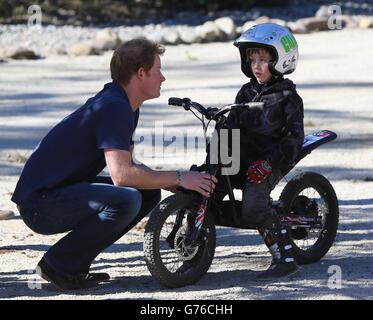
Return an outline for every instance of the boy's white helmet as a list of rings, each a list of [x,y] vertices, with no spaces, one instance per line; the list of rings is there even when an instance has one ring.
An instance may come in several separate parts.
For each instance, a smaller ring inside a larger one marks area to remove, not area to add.
[[[273,58],[273,62],[269,64],[269,68],[272,74],[278,75],[291,74],[296,68],[299,56],[297,43],[291,31],[287,28],[273,23],[262,23],[264,24],[259,24],[252,27],[243,33],[239,38],[234,41],[234,45],[238,47],[241,55],[241,68],[243,73],[250,78],[253,77],[251,66],[247,53],[247,49],[252,48],[265,48],[270,51]]]

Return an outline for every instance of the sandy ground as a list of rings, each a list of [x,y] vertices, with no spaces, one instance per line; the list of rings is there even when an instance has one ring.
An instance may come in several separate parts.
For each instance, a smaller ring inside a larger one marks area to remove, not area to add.
[[[100,254],[93,266],[94,270],[109,272],[114,280],[92,291],[69,293],[61,292],[37,277],[32,270],[45,251],[63,235],[43,236],[35,234],[25,226],[19,216],[11,220],[0,221],[0,298],[17,299],[210,299],[373,299],[373,140],[373,61],[369,57],[373,49],[373,30],[345,30],[296,36],[300,46],[301,58],[298,69],[292,76],[305,103],[306,133],[325,128],[337,132],[339,139],[318,149],[298,165],[298,170],[312,170],[323,174],[330,179],[338,195],[340,207],[340,225],[336,242],[322,261],[302,267],[300,274],[292,280],[269,283],[254,282],[256,274],[267,267],[271,257],[255,232],[226,228],[218,228],[216,256],[208,273],[196,285],[172,290],[161,288],[152,278],[146,267],[142,250],[143,233],[141,228],[134,229],[119,241]],[[36,61],[13,61],[0,64],[0,208],[16,210],[9,199],[25,158],[52,125],[78,107],[109,80],[108,66],[110,58],[109,53],[102,56],[78,58],[60,57]],[[162,88],[162,97],[144,104],[137,133],[140,142],[142,134],[146,138],[137,148],[138,155],[145,154],[142,160],[155,168],[188,168],[190,164],[203,158],[203,152],[185,154],[182,149],[157,150],[155,159],[147,157],[149,146],[146,139],[151,133],[155,121],[162,121],[168,137],[183,135],[182,129],[200,135],[199,122],[191,115],[166,104],[170,96],[188,97],[207,106],[220,106],[232,102],[238,89],[245,80],[239,69],[238,51],[231,43],[213,43],[211,44],[168,47],[163,60],[163,70],[167,79]],[[341,286],[333,289],[330,285],[336,270],[341,271]],[[276,199],[284,185],[282,181],[272,194]]]

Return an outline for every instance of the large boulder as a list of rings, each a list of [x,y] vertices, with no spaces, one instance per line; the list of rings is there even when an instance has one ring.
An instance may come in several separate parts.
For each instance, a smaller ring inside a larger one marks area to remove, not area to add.
[[[117,34],[110,28],[106,28],[97,32],[94,39],[92,44],[94,48],[97,52],[99,52],[116,49],[116,47],[120,44],[120,40]]]
[[[5,61],[6,58],[8,58],[8,52],[6,48],[0,46],[0,60]]]
[[[255,25],[259,24],[256,21],[250,20],[246,22],[245,22],[241,28],[237,30],[240,32],[238,33],[242,33],[246,31]]]
[[[7,52],[7,57],[11,59],[20,60],[33,60],[40,59],[41,57],[35,53],[35,51],[31,49],[22,47],[17,47],[19,48],[12,49]]]
[[[360,18],[359,23],[359,27],[364,29],[373,28],[373,18],[368,16],[363,16],[365,17]]]
[[[180,36],[178,31],[173,28],[169,28],[163,31],[163,40],[166,44],[175,45],[180,43],[181,41]]]
[[[315,14],[315,17],[320,18],[329,17],[333,14],[332,13],[329,9],[329,6],[324,5],[320,6],[320,7]]]
[[[220,29],[224,36],[224,40],[233,40],[236,36],[237,35],[236,31],[236,27],[234,22],[232,18],[228,17],[223,17],[215,20],[214,22],[219,29]]]
[[[121,43],[124,43],[129,41],[135,38],[139,37],[144,36],[143,32],[143,28],[142,28],[138,26],[130,28],[126,27],[120,27],[118,30],[118,36]]]
[[[268,22],[273,23],[279,25],[283,27],[287,26],[286,25],[286,21],[285,21],[281,19],[270,19],[270,21]]]
[[[88,42],[80,42],[73,44],[70,48],[69,53],[73,55],[74,56],[87,56],[96,54],[96,51],[92,43]]]
[[[211,21],[208,21],[203,24],[199,26],[196,27],[196,30],[197,34],[201,37],[201,41],[204,42],[209,42],[218,41],[222,40],[224,35],[220,28],[219,28],[215,22]]]
[[[185,26],[180,26],[182,27],[178,28],[179,35],[182,42],[188,44],[196,43],[200,43],[202,39],[195,29],[196,28]]]
[[[289,21],[286,25],[291,31],[292,33],[297,34],[304,34],[309,33],[309,31],[306,27],[305,24],[300,21]]]
[[[297,20],[296,23],[301,24],[303,24],[305,28],[309,31],[324,31],[331,30],[328,25],[328,22],[329,18],[327,17],[309,17],[305,18],[302,18]]]
[[[269,23],[271,19],[269,17],[265,16],[261,16],[259,17],[255,20],[256,24],[267,23]]]
[[[55,45],[53,46],[47,46],[42,49],[42,55],[47,57],[50,56],[63,55],[67,54],[66,48],[64,46],[60,45]]]

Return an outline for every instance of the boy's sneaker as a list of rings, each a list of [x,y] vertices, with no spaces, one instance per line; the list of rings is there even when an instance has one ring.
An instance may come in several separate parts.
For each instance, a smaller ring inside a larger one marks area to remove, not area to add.
[[[272,263],[268,269],[257,276],[257,279],[262,280],[272,280],[281,278],[289,276],[296,274],[299,270],[300,269],[296,262],[292,261],[294,262],[284,262]]]
[[[110,278],[108,274],[83,274],[76,276],[70,276],[64,275],[59,273],[51,267],[43,257],[38,264],[36,268],[36,273],[45,280],[52,283],[62,290],[75,290],[92,288],[97,287],[100,281],[106,281]]]

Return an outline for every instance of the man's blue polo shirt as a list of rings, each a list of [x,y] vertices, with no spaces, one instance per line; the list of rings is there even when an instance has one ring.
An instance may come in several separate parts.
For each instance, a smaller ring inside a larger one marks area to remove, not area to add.
[[[96,95],[88,100],[84,105],[57,124],[41,141],[25,164],[11,200],[19,205],[27,206],[43,192],[71,184],[93,180],[106,166],[104,155],[104,149],[111,148],[129,151],[132,144],[132,136],[138,122],[139,110],[133,112],[128,98],[123,88],[116,81],[105,85],[103,89]]]

